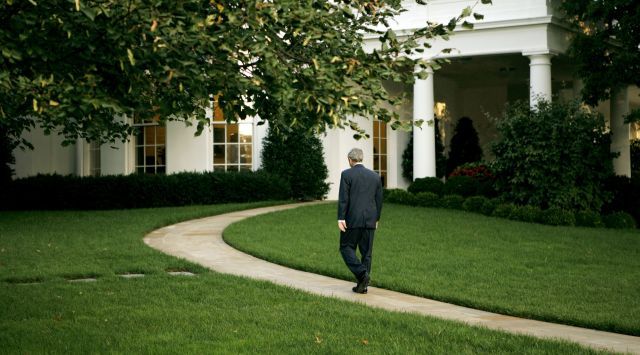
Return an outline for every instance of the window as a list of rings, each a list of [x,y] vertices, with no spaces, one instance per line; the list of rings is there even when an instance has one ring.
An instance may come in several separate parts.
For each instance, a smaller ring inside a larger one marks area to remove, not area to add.
[[[100,148],[100,144],[96,142],[91,142],[89,145],[89,172],[90,176],[100,176],[101,172]]]
[[[382,182],[383,187],[387,187],[387,127],[386,123],[376,120],[373,123],[373,158],[374,170],[380,175]]]
[[[145,123],[135,126],[136,162],[136,173],[159,174],[164,174],[166,171],[165,149],[166,145],[166,128],[155,123]]]
[[[214,104],[213,135],[213,167],[214,171],[250,171],[252,167],[253,120],[248,118],[239,123],[228,123],[224,120],[224,116],[221,109]]]

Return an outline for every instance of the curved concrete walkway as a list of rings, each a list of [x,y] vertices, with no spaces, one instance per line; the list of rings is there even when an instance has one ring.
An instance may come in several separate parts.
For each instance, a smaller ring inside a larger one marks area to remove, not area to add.
[[[530,335],[543,338],[553,338],[571,341],[593,348],[640,354],[640,337],[631,336],[507,316],[454,305],[369,286],[367,295],[354,294],[351,289],[355,283],[296,270],[268,262],[243,253],[227,245],[222,238],[222,232],[228,225],[246,218],[266,213],[304,206],[306,204],[292,204],[241,211],[179,223],[156,230],[145,236],[144,241],[147,245],[171,255],[184,258],[218,272],[265,280],[324,296],[333,297],[393,311],[410,312],[482,326],[497,330]]]

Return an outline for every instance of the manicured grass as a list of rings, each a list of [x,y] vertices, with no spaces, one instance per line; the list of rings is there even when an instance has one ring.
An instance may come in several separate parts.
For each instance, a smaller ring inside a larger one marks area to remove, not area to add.
[[[460,211],[412,207],[386,204],[374,244],[372,280],[373,285],[448,302],[501,313],[635,335],[640,335],[640,232],[586,228],[554,227],[503,220]],[[335,219],[336,204],[332,203],[264,215],[234,224],[224,231],[225,240],[237,248],[268,260],[301,269],[349,280],[353,279],[338,253],[339,237]]]
[[[13,212],[0,214],[0,338],[2,353],[93,353],[97,352],[146,353],[343,353],[363,351],[370,353],[535,353],[580,354],[596,352],[575,345],[507,334],[409,314],[392,313],[355,304],[312,295],[267,283],[214,273],[191,263],[167,256],[143,245],[142,238],[145,233],[164,224],[265,204],[207,206],[121,211],[70,212]],[[98,275],[98,281],[89,283],[70,283],[62,280],[73,275]],[[195,277],[168,276],[164,271],[169,268],[180,268],[199,272]],[[124,271],[143,271],[150,274],[141,279],[122,279],[114,274]],[[19,284],[35,277],[44,281],[36,284]]]

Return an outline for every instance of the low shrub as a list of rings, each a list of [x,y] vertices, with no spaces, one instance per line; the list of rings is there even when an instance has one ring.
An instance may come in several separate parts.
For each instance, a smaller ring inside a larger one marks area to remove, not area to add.
[[[420,192],[415,195],[416,206],[429,207],[442,207],[442,201],[440,197],[436,194],[431,192]]]
[[[414,194],[422,192],[429,192],[437,194],[439,196],[443,196],[443,182],[439,178],[433,177],[427,177],[423,178],[419,178],[413,181],[408,188],[408,191]]]
[[[505,218],[510,219],[516,207],[515,205],[508,203],[502,203],[496,205],[492,213],[492,216],[501,218]]]
[[[493,198],[495,199],[487,199],[483,204],[480,211],[483,215],[489,216],[493,216],[494,211],[499,204],[499,203],[498,199]]]
[[[385,192],[384,197],[385,202],[395,203],[407,205],[416,205],[416,197],[412,194],[402,189],[390,189]]]
[[[446,208],[455,209],[462,209],[462,208],[464,201],[464,197],[459,195],[445,195],[442,199],[442,206]]]
[[[632,229],[636,227],[635,221],[631,215],[625,212],[614,212],[604,216],[603,221],[604,225],[608,228],[623,229]]]
[[[291,198],[291,191],[288,183],[281,178],[261,171],[255,172],[233,172],[181,173],[169,175],[140,175],[136,174],[121,176],[84,177],[53,175],[39,175],[13,181],[7,198],[3,198],[2,209],[51,210],[78,209],[84,210],[140,208],[202,204],[212,204],[269,200],[283,200]]]
[[[444,186],[444,195],[460,195],[466,197],[477,195],[479,185],[478,181],[473,178],[469,176],[457,176],[448,178]]]
[[[575,220],[576,226],[591,227],[603,227],[604,225],[601,217],[599,213],[592,211],[579,211],[575,213]]]
[[[497,193],[495,187],[495,176],[489,167],[489,166],[483,163],[476,162],[474,163],[470,163],[464,164],[458,167],[449,175],[449,179],[460,176],[467,176],[476,182],[476,190],[475,195],[488,197],[489,198],[496,197]]]
[[[479,213],[482,213],[482,209],[483,205],[489,200],[486,197],[482,196],[474,196],[466,199],[463,204],[463,209],[467,211]]]
[[[542,210],[535,206],[525,205],[527,206],[516,206],[513,210],[511,214],[510,219],[526,222],[534,223],[542,221]]]
[[[576,224],[575,216],[573,212],[562,209],[558,207],[552,207],[542,212],[541,223],[549,225],[558,226],[572,226]]]
[[[604,188],[612,197],[610,201],[603,206],[602,211],[604,215],[607,215],[619,211],[629,213],[635,220],[636,224],[640,222],[640,176],[634,176],[631,178],[624,176],[611,176],[606,182]]]

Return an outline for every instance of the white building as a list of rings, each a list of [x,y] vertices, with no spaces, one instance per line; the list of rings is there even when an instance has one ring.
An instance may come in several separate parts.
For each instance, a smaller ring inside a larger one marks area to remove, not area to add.
[[[451,47],[457,49],[446,56],[452,61],[425,80],[418,80],[413,87],[389,86],[388,90],[403,90],[412,94],[413,100],[399,113],[405,119],[433,117],[436,113],[441,119],[446,148],[457,119],[464,116],[472,118],[485,155],[490,152],[489,146],[496,136],[495,128],[485,115],[499,116],[506,102],[537,97],[564,99],[578,97],[581,81],[572,76],[572,64],[566,54],[572,31],[556,15],[556,0],[494,0],[492,6],[479,6],[476,10],[486,16],[484,20],[477,22],[473,30],[458,29],[448,42],[437,40],[430,51],[423,54],[425,58],[432,58],[444,48]],[[199,136],[194,138],[195,127],[186,127],[183,123],[169,122],[163,127],[151,124],[138,126],[137,133],[129,142],[98,146],[79,140],[75,146],[61,147],[61,138],[54,135],[46,136],[40,131],[28,132],[25,137],[36,146],[33,151],[15,150],[17,178],[43,173],[74,174],[85,176],[98,174],[169,173],[186,171],[239,170],[259,169],[262,142],[267,128],[252,121],[226,125],[219,114],[214,116],[212,125]],[[402,177],[401,160],[409,139],[409,133],[391,130],[378,122],[360,118],[361,124],[373,139],[355,141],[350,130],[332,130],[323,137],[326,164],[329,170],[330,199],[336,199],[340,173],[347,165],[346,154],[352,147],[361,147],[365,152],[365,165],[380,172],[387,188],[406,187],[409,182]],[[640,131],[623,122],[622,117],[632,109],[640,108],[639,89],[634,86],[615,94],[612,100],[603,103],[597,108],[609,121],[613,136],[612,150],[622,153],[614,162],[616,173],[630,176],[629,138],[640,138]],[[433,0],[426,6],[420,6],[411,1],[407,1],[408,12],[404,13],[393,26],[399,35],[422,25],[426,20],[447,23],[450,18],[457,16],[464,7],[475,4],[476,0]],[[414,177],[435,176],[434,132],[432,126],[425,125],[414,133]],[[376,46],[374,38],[364,43],[365,47]]]

